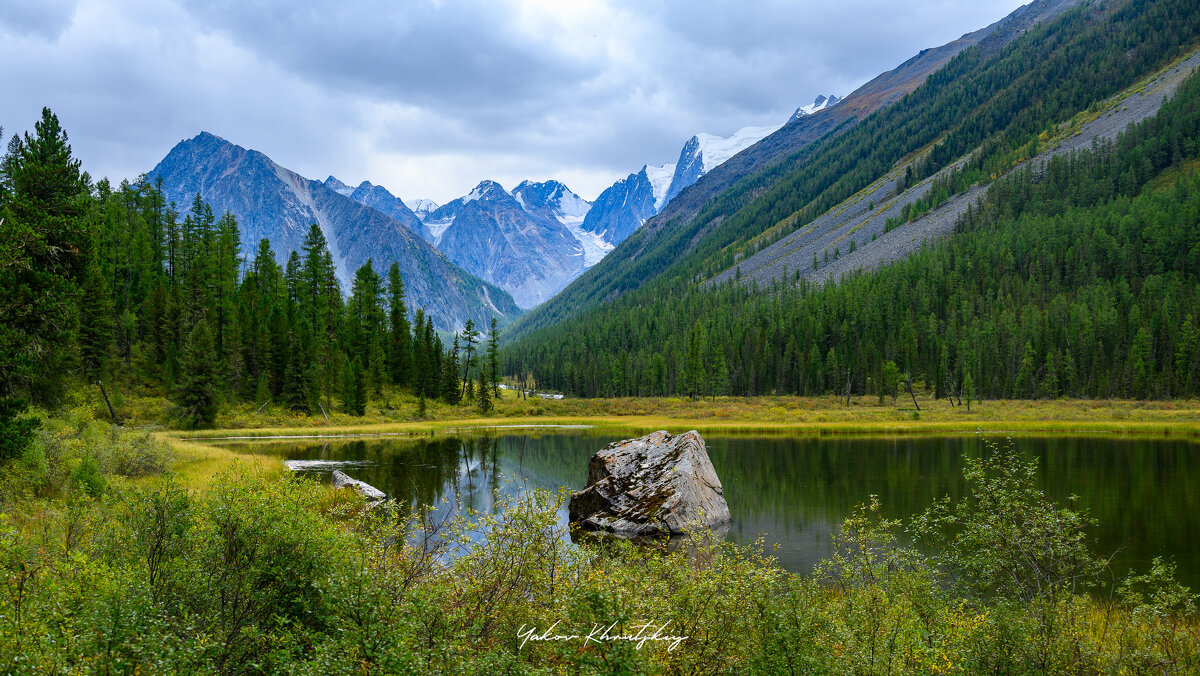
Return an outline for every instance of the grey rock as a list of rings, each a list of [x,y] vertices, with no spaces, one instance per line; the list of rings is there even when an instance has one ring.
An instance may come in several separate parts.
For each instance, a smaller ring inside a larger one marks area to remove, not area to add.
[[[386,498],[386,494],[378,489],[362,481],[354,479],[339,470],[334,470],[332,474],[332,486],[335,488],[351,488],[363,498],[369,502],[374,502],[382,500]]]
[[[605,531],[626,536],[682,534],[697,526],[719,529],[731,522],[721,483],[707,454],[703,438],[695,430],[674,436],[665,431],[658,431],[643,437],[614,443],[596,453],[589,462],[588,487],[570,497],[569,512],[571,522],[587,529]]]

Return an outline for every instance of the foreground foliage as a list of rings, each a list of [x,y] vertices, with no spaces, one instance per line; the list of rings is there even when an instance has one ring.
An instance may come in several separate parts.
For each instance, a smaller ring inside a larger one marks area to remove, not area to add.
[[[1014,452],[998,449],[970,468],[971,495],[957,505],[937,504],[909,526],[921,538],[949,538],[932,558],[905,545],[904,522],[881,517],[876,500],[859,507],[836,536],[835,554],[807,578],[782,571],[757,547],[737,547],[697,535],[676,553],[614,541],[575,547],[562,538],[556,508],[563,496],[543,491],[501,500],[503,511],[471,521],[391,503],[372,511],[309,480],[267,478],[235,468],[201,491],[189,491],[169,479],[132,483],[115,473],[143,438],[80,415],[48,423],[31,447],[46,456],[43,487],[28,494],[4,493],[0,531],[0,668],[11,673],[766,673],[1194,673],[1200,666],[1200,633],[1193,596],[1175,582],[1168,562],[1119,583],[1112,596],[1085,594],[1079,581],[1097,582],[1095,560],[1078,537],[1084,517],[1047,501],[1029,482],[1031,468]],[[616,623],[609,635],[635,634],[648,621],[667,641],[537,640],[543,637],[585,635]],[[997,548],[998,539],[1013,536],[1057,564],[1030,570],[1016,552]],[[96,481],[73,478],[81,457],[94,457]]]

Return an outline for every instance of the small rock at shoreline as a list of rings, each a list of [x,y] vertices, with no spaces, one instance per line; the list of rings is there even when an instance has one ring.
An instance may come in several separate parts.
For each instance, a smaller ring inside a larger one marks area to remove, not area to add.
[[[386,494],[378,489],[362,481],[354,479],[339,470],[334,470],[332,474],[332,486],[335,488],[343,488],[347,487],[351,488],[356,492],[364,499],[370,502],[374,502],[382,500],[386,498]]]

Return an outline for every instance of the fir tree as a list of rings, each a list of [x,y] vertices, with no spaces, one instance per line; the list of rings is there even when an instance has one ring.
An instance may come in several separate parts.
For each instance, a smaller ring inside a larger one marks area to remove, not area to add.
[[[474,365],[474,348],[477,342],[478,336],[473,320],[468,318],[462,331],[463,353],[462,367],[463,371],[462,380],[463,388],[459,398],[470,402],[474,397],[470,375],[470,371]]]

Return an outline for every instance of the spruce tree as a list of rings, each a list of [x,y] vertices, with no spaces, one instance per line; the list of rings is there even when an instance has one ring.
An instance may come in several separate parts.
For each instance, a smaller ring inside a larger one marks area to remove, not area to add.
[[[458,336],[456,332],[452,349],[445,358],[442,371],[443,380],[442,389],[442,395],[445,402],[452,405],[460,403],[460,385],[458,373],[460,348]]]
[[[80,298],[80,324],[79,343],[81,368],[90,383],[107,377],[113,342],[114,323],[110,288],[99,270],[98,262],[94,260],[86,267]]]
[[[0,396],[13,396],[20,392],[38,402],[56,402],[72,362],[79,327],[78,291],[91,250],[86,217],[88,187],[57,118],[45,107],[32,135],[14,136],[0,165],[0,262],[0,345]]]
[[[500,396],[499,385],[498,347],[499,335],[499,331],[496,318],[494,316],[490,322],[488,343],[487,350],[488,374],[494,398],[498,400]]]
[[[488,414],[493,408],[492,388],[488,380],[487,373],[487,369],[480,368],[478,372],[478,409],[481,414]]]
[[[175,400],[180,410],[180,417],[190,426],[209,425],[215,420],[219,406],[219,365],[215,359],[212,333],[205,319],[201,319],[194,326],[188,337],[180,357],[180,373]]]
[[[355,358],[349,368],[356,374],[354,398],[355,406],[352,413],[357,416],[364,416],[368,398],[364,368],[360,359]]]
[[[413,365],[411,328],[409,322],[405,286],[397,263],[393,262],[388,272],[387,281],[389,299],[390,325],[388,360],[388,366],[393,383],[400,386],[406,386],[412,383],[412,371]]]

